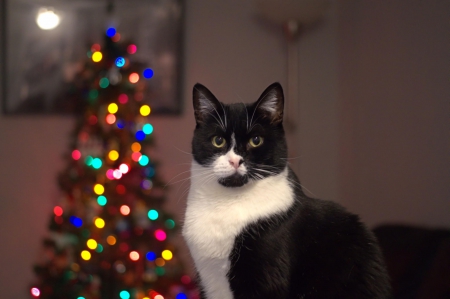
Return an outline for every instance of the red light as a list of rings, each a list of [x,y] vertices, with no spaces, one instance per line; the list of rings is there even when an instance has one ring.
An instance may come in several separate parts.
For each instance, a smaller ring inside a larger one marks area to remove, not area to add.
[[[72,158],[75,160],[79,160],[81,157],[81,152],[78,150],[74,150],[72,153]]]
[[[59,206],[55,206],[53,212],[54,210],[54,214],[57,216],[62,216],[63,214],[63,209]]]
[[[115,123],[116,119],[116,116],[113,114],[108,114],[106,117],[106,122],[111,125]]]
[[[118,98],[119,103],[124,104],[126,104],[128,101],[128,96],[125,94],[120,94]]]
[[[94,125],[97,123],[97,117],[95,115],[91,115],[88,120],[89,124]]]
[[[116,186],[116,192],[121,195],[125,194],[126,193],[126,189],[125,186],[124,186],[120,184]]]
[[[133,152],[133,154],[131,156],[133,161],[138,162],[140,158],[142,155],[140,152]]]
[[[91,51],[94,52],[101,51],[101,46],[98,44],[94,44],[93,46],[92,44]]]
[[[129,54],[133,54],[136,53],[137,49],[136,45],[132,44],[131,44],[127,47],[127,51]]]
[[[124,242],[119,245],[120,250],[124,252],[128,251],[129,247],[127,243]]]
[[[122,36],[118,33],[117,33],[111,38],[113,42],[117,42],[120,41],[121,37]]]
[[[183,284],[187,284],[191,283],[191,278],[187,275],[185,275],[181,277],[181,281]]]

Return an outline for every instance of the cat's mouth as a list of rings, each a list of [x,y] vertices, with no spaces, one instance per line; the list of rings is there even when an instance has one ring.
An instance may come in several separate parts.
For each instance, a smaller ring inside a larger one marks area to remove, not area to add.
[[[236,172],[232,175],[224,178],[221,178],[218,180],[219,184],[220,184],[226,187],[241,187],[246,184],[247,184],[249,180],[247,175],[242,175]]]

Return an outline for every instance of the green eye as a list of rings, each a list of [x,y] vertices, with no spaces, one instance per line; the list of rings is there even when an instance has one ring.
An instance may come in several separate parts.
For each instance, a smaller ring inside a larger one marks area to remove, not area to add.
[[[212,143],[215,147],[220,148],[224,147],[226,143],[226,140],[222,137],[218,136],[214,136],[212,139]]]
[[[249,143],[252,147],[256,147],[254,148],[261,146],[263,143],[263,138],[259,136],[254,136],[256,137],[252,137],[249,141]]]

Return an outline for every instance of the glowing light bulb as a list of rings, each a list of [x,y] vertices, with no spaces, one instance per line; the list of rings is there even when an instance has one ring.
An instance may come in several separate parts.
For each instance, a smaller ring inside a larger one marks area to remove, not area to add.
[[[160,241],[164,241],[165,240],[167,236],[165,232],[163,230],[159,229],[157,230],[156,230],[154,234],[156,239]]]
[[[106,117],[106,123],[110,124],[110,125],[114,124],[116,120],[116,116],[113,114],[108,114]]]
[[[142,155],[139,159],[139,163],[141,166],[145,166],[148,165],[149,161],[149,160],[148,156],[144,155]]]
[[[116,180],[117,178],[117,180],[121,178],[123,174],[122,173],[120,170],[117,169],[113,171],[113,175]]]
[[[106,30],[106,35],[109,37],[113,37],[116,33],[117,32],[115,28],[113,27],[111,27]]]
[[[144,125],[142,131],[146,134],[148,135],[152,133],[154,129],[152,125],[147,123],[147,124]]]
[[[38,26],[43,30],[51,30],[55,28],[59,25],[60,22],[60,18],[53,10],[44,8],[39,10],[36,20]]]
[[[129,75],[129,79],[130,83],[133,83],[134,84],[138,82],[139,80],[139,74],[137,73],[132,73]]]
[[[184,294],[184,293],[180,293],[176,295],[176,299],[188,299],[187,295]]]
[[[169,250],[164,250],[162,253],[162,258],[168,261],[169,259],[170,261],[173,257],[173,253]]]
[[[126,216],[130,214],[130,207],[126,205],[122,205],[120,208],[120,211],[122,215]]]
[[[117,241],[117,239],[113,236],[111,235],[107,237],[107,243],[112,246],[113,245],[115,245]]]
[[[93,239],[89,239],[87,242],[87,247],[93,250],[96,249],[97,245],[97,241],[96,241]]]
[[[120,68],[124,66],[126,61],[125,62],[125,58],[121,57],[118,57],[115,61],[115,65]]]
[[[139,253],[136,251],[131,251],[129,255],[130,259],[133,261],[138,261],[140,257]]]
[[[54,210],[54,214],[57,216],[62,216],[63,214],[63,209],[59,206],[55,206],[53,212]]]
[[[135,54],[137,50],[137,49],[136,45],[132,44],[130,44],[127,48],[127,52],[130,54]]]
[[[138,162],[140,158],[142,155],[140,152],[133,152],[131,156],[133,161]]]
[[[160,258],[158,258],[155,260],[155,264],[160,267],[163,267],[165,264],[166,263],[164,259]]]
[[[146,105],[142,105],[144,106],[141,106],[140,110],[140,114],[143,116],[148,116],[150,114],[151,110],[150,106]]]
[[[93,189],[94,191],[97,195],[101,195],[103,194],[105,190],[104,191],[104,186],[100,184],[96,184]]]
[[[111,180],[113,180],[115,178],[114,175],[114,170],[112,169],[108,169],[106,173],[107,178]]]
[[[139,152],[141,149],[141,147],[140,143],[136,142],[134,142],[131,146],[132,151],[135,152]]]
[[[118,98],[119,103],[124,104],[126,104],[128,101],[128,96],[125,94],[120,94]]]
[[[103,56],[101,52],[99,51],[95,52],[92,55],[92,60],[95,62],[100,62],[102,60]]]
[[[127,164],[123,163],[119,166],[119,170],[124,174],[128,173],[129,169],[129,166]]]
[[[108,112],[112,114],[115,114],[118,110],[118,105],[116,103],[112,103],[108,105]]]
[[[109,79],[104,77],[105,78],[101,78],[99,81],[99,86],[102,88],[106,88],[108,87],[110,83]]]
[[[33,289],[32,287],[30,291],[32,295],[32,296],[37,297],[39,297],[41,292],[40,291],[38,288],[33,287]]]
[[[150,220],[154,220],[158,219],[159,215],[159,213],[157,211],[152,209],[152,211],[151,209],[148,213],[148,216]]]
[[[81,253],[82,260],[83,259],[87,261],[91,259],[91,253],[89,251],[85,250],[84,249]]]
[[[143,76],[147,79],[149,79],[153,77],[154,73],[152,69],[148,68],[143,71]]]
[[[74,150],[72,153],[72,158],[75,160],[79,160],[81,157],[81,152],[78,150]]]
[[[120,296],[121,299],[130,299],[130,295],[131,296],[129,292],[124,290],[122,291],[121,291],[119,296]]]
[[[100,219],[99,217],[95,219],[94,223],[97,228],[104,228],[105,226],[105,222],[101,217]]]
[[[146,257],[149,262],[150,261],[154,261],[156,258],[156,254],[154,252],[150,251],[146,254]]]
[[[116,161],[119,157],[119,153],[115,150],[111,150],[108,155],[109,159],[113,161]]]
[[[105,206],[107,203],[107,198],[105,196],[101,195],[99,197],[98,195],[97,202],[100,206]]]

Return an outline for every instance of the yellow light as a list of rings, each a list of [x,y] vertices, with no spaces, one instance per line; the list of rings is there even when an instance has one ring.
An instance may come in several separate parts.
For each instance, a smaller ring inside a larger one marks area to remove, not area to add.
[[[165,260],[161,258],[157,258],[155,261],[155,264],[160,267],[163,267],[165,264]]]
[[[116,239],[114,236],[111,235],[107,237],[107,243],[112,246],[113,245],[115,245],[117,240]]]
[[[100,184],[96,184],[94,187],[94,192],[98,195],[102,195],[104,192],[104,186]]]
[[[139,152],[141,150],[141,146],[138,142],[134,142],[131,146],[132,151],[135,152]]]
[[[95,62],[100,62],[102,60],[103,56],[101,52],[97,51],[98,52],[94,52],[92,55],[92,60]]]
[[[171,251],[169,250],[165,250],[162,252],[162,256],[166,261],[167,259],[167,261],[172,259],[173,257],[173,255]]]
[[[115,114],[118,110],[118,105],[116,103],[112,103],[108,105],[108,112],[112,114]]]
[[[147,105],[143,105],[142,107],[141,105],[140,112],[142,116],[148,116],[150,114],[151,110],[151,108]]]
[[[86,261],[91,259],[91,253],[89,251],[85,250],[84,249],[81,253],[81,255],[82,259],[86,260]]]
[[[89,239],[87,242],[87,247],[93,250],[97,248],[97,242],[93,239]]]
[[[95,222],[96,227],[101,228],[103,228],[105,225],[105,221],[101,218],[96,218],[94,224]]]
[[[119,157],[119,153],[115,150],[111,150],[108,155],[109,159],[113,161],[116,161]]]

